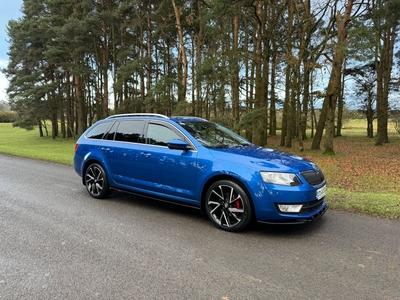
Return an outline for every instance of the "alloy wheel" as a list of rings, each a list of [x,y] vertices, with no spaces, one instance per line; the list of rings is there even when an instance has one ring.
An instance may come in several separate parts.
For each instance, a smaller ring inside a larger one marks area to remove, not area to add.
[[[228,181],[221,181],[211,186],[207,194],[206,210],[210,218],[219,228],[230,231],[237,231],[242,229],[249,223],[251,212],[251,207],[247,195],[240,186],[235,183]]]
[[[104,169],[99,165],[97,164],[91,164],[87,169],[85,175],[85,183],[87,190],[92,197],[97,198],[104,198],[108,195],[109,191],[109,188],[108,183]]]

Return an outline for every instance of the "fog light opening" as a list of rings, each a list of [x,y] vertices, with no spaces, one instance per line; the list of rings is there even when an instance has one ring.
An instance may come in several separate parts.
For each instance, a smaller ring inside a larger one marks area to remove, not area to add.
[[[303,205],[301,204],[290,205],[288,204],[278,204],[278,209],[283,213],[299,213],[301,210]]]

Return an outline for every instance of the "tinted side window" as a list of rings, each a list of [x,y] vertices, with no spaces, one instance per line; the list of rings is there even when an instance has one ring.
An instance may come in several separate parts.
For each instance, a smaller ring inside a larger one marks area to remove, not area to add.
[[[138,120],[122,120],[119,124],[115,137],[115,140],[128,142],[139,143],[143,143],[143,135],[144,121]]]
[[[174,132],[174,131],[167,127],[159,124],[152,124],[150,123],[148,127],[147,138],[147,144],[166,146],[169,141],[173,139],[180,139],[180,136]]]
[[[94,126],[86,135],[87,138],[94,139],[102,139],[102,138],[107,131],[111,124],[111,122],[104,122]]]

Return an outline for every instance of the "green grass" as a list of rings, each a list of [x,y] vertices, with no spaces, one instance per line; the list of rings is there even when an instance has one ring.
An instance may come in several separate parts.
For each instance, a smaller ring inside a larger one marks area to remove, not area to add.
[[[0,153],[10,154],[11,155],[53,162],[73,166],[73,160],[75,140],[70,139],[65,139],[59,138],[53,139],[50,137],[40,137],[38,130],[28,131],[24,129],[11,127],[13,125],[6,123],[0,123]]]
[[[365,214],[368,214],[391,219],[400,219],[400,194],[378,193],[369,193],[351,192],[338,188],[329,188],[327,194],[327,198],[331,209],[347,211]]]
[[[310,150],[296,153],[315,161],[324,172],[328,182],[327,202],[331,209],[340,210],[372,215],[385,218],[400,220],[400,194],[397,190],[397,179],[398,165],[397,159],[400,147],[400,139],[396,135],[390,145],[379,147],[373,146],[373,141],[366,140],[363,130],[365,126],[358,122],[352,122],[346,129],[346,138],[341,138],[336,141],[337,155],[332,157],[325,157],[321,155],[321,151]],[[53,162],[72,166],[75,142],[71,139],[40,137],[38,130],[28,131],[18,128],[13,128],[11,124],[0,123],[0,153]],[[278,148],[279,136],[273,145],[268,145],[273,148]],[[293,152],[291,149],[281,148],[281,150]],[[376,164],[369,166],[372,162],[376,162]],[[269,139],[273,144],[275,140]],[[346,173],[346,178],[342,175]]]

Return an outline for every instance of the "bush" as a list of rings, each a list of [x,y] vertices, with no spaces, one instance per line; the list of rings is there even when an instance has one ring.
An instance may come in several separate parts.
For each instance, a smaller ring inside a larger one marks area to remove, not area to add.
[[[17,113],[15,112],[8,112],[0,111],[0,123],[12,123],[16,121],[17,117]]]

